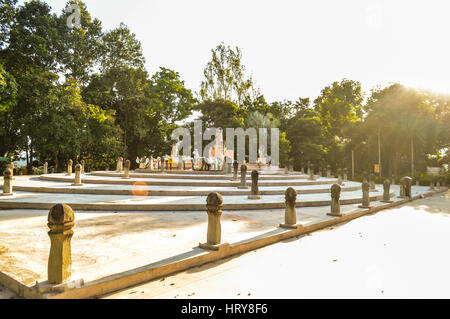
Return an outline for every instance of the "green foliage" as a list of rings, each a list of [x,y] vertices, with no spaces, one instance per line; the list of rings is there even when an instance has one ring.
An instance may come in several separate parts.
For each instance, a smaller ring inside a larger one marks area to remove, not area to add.
[[[233,50],[229,45],[227,47],[224,43],[220,43],[216,48],[211,50],[212,55],[211,59],[204,70],[204,74],[205,80],[201,82],[200,96],[203,101],[210,100],[227,100],[235,102],[238,105],[242,105],[243,101],[249,97],[255,89],[252,78],[245,75],[245,68],[241,62],[242,56],[241,49],[237,47]]]

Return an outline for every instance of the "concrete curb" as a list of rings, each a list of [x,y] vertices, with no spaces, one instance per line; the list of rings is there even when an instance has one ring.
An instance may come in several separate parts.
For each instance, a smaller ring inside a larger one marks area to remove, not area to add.
[[[205,209],[205,204],[186,204],[182,203],[178,204],[130,204],[108,203],[85,203],[81,204],[77,203],[67,203],[73,210],[81,210],[116,211],[175,211],[179,210],[186,211],[201,211]],[[229,204],[223,203],[223,210],[245,210],[268,209],[285,208],[285,201],[281,202],[266,202],[260,203],[256,202],[250,203]],[[0,200],[0,209],[49,209],[55,205],[55,203],[43,202],[22,202],[10,200]],[[331,204],[331,199],[329,200],[307,201],[296,202],[296,207],[306,207],[325,206]],[[341,205],[360,203],[362,202],[362,198],[341,199],[340,201]],[[374,195],[369,197],[371,201],[376,201],[382,199],[382,195]]]
[[[187,190],[185,191],[177,190],[161,190],[145,189],[149,193],[146,195],[137,195],[133,193],[133,189],[125,190],[107,189],[75,188],[45,187],[29,186],[14,186],[14,191],[23,191],[45,193],[58,193],[81,194],[119,195],[151,196],[207,196],[212,190],[198,191],[191,191]],[[330,193],[329,188],[323,188],[319,189],[309,189],[301,190],[297,189],[297,194],[313,194]],[[252,194],[250,190],[246,191],[234,190],[220,190],[221,195],[247,195]],[[284,195],[285,190],[260,190],[260,195]],[[359,190],[360,186],[345,187],[344,185],[341,192],[355,191]]]

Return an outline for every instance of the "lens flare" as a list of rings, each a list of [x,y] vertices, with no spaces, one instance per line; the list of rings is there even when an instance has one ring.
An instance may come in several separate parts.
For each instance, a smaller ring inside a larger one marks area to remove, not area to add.
[[[142,181],[138,181],[132,184],[132,192],[133,196],[148,196],[149,194],[149,188],[147,184],[148,183],[146,183]]]

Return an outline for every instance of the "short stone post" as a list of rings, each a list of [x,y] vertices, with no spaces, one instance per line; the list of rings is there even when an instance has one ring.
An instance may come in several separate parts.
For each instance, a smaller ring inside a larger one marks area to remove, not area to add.
[[[389,179],[386,179],[383,183],[383,200],[382,198],[381,202],[391,203],[394,201],[390,200],[390,187],[391,183]]]
[[[60,284],[66,282],[71,276],[72,267],[71,252],[71,239],[73,235],[74,217],[74,213],[70,206],[63,204],[57,204],[50,209],[48,216],[48,226],[50,230],[48,233],[51,243],[50,253],[48,263],[48,282],[51,284]]]
[[[343,171],[343,181],[345,182],[349,181],[348,180],[347,168],[344,168]]]
[[[400,191],[400,195],[397,197],[401,198],[405,198],[406,197],[405,194],[404,181],[404,177],[400,179],[399,183]]]
[[[12,190],[13,190],[12,183],[12,175],[11,170],[12,169],[8,168],[4,171],[3,176],[4,174],[3,185],[3,196],[9,196],[13,195]]]
[[[404,189],[404,196],[412,200],[412,178],[408,176],[404,177],[401,179],[403,180],[402,185]]]
[[[311,168],[311,163],[309,160],[307,163],[307,173],[309,177],[311,173],[310,174]]]
[[[247,187],[246,182],[247,166],[244,164],[242,164],[241,167],[241,183],[239,187],[238,185],[238,189],[248,189],[248,185]]]
[[[289,173],[289,162],[287,161],[286,160],[284,170],[284,174],[288,175]]]
[[[318,169],[318,173],[319,177],[323,177],[322,174],[322,169],[320,166]]]
[[[309,175],[308,179],[310,180],[314,180],[315,179],[314,176],[314,164],[310,163],[308,170],[309,174]]]
[[[125,161],[124,170],[124,174],[122,178],[125,179],[130,179],[129,173],[130,167],[130,161],[128,159]]]
[[[165,173],[166,166],[165,163],[166,165],[165,157],[161,157],[159,162],[160,164],[161,173]]]
[[[285,211],[285,222],[284,224],[280,224],[280,227],[287,228],[298,228],[297,222],[296,219],[296,204],[297,192],[294,188],[290,187],[286,189],[285,194],[285,202],[286,206]]]
[[[327,170],[324,166],[322,175],[323,177],[327,176]]]
[[[220,218],[222,213],[223,201],[222,196],[216,192],[208,194],[206,208],[208,217],[207,239],[206,243],[200,243],[198,247],[214,250],[218,250],[221,242],[221,223]]]
[[[83,185],[81,181],[81,175],[82,165],[78,164],[76,164],[75,167],[75,174],[74,183],[70,185],[73,186],[83,186]]]
[[[44,162],[43,167],[43,174],[48,174],[48,162]]]
[[[259,174],[257,170],[253,170],[251,174],[252,180],[251,191],[251,195],[248,196],[248,199],[261,199],[261,196],[259,195],[258,182],[258,178]]]
[[[341,187],[337,184],[333,184],[331,187],[330,191],[331,193],[331,211],[326,215],[333,216],[342,216],[342,214],[340,212],[340,205],[339,198],[340,200]]]
[[[362,205],[357,206],[360,208],[371,208],[370,203],[370,186],[368,182],[363,182],[362,185]]]
[[[397,184],[396,183],[395,175],[393,173],[391,179],[391,184],[393,185]]]
[[[441,176],[437,176],[436,178],[437,180],[436,184],[436,188],[439,190],[441,186],[440,180],[441,178]]]
[[[80,161],[81,167],[81,174],[84,174],[85,172],[85,161],[84,159]]]
[[[233,166],[233,180],[238,180],[238,170],[239,164],[236,159],[235,161],[234,159]]]
[[[369,180],[370,191],[372,191],[376,190],[375,183],[375,175],[372,173],[371,172],[369,179]]]
[[[123,170],[124,162],[124,158],[122,157],[120,157],[119,162],[119,171],[122,172]]]
[[[71,159],[68,161],[67,172],[67,176],[71,176],[72,172],[73,161]]]
[[[7,169],[8,167],[11,171],[11,178],[13,181],[14,177],[14,162],[11,162],[7,164]]]
[[[327,165],[327,176],[326,174],[327,178],[331,178],[331,166],[329,165]]]
[[[337,183],[340,185],[343,185],[342,171],[343,170],[339,168],[337,171],[338,175],[338,179]]]

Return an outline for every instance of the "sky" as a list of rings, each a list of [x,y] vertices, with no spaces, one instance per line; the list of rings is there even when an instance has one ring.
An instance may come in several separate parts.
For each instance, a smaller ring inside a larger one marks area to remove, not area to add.
[[[242,48],[244,64],[268,102],[284,100],[296,100],[300,97],[316,98],[325,86],[344,78],[360,81],[364,90],[368,91],[378,85],[385,86],[396,81],[408,86],[446,93],[450,92],[450,43],[449,39],[450,23],[449,14],[450,2],[432,0],[412,1],[392,0],[388,1],[342,0],[289,1],[285,0],[229,0],[225,1],[211,0],[129,0],[84,0],[91,15],[101,20],[105,31],[115,28],[123,21],[141,42],[147,69],[152,74],[162,67],[168,67],[178,72],[188,88],[197,92],[203,79],[203,70],[211,56],[211,50],[222,42]],[[67,0],[45,0],[58,14],[65,6]]]

